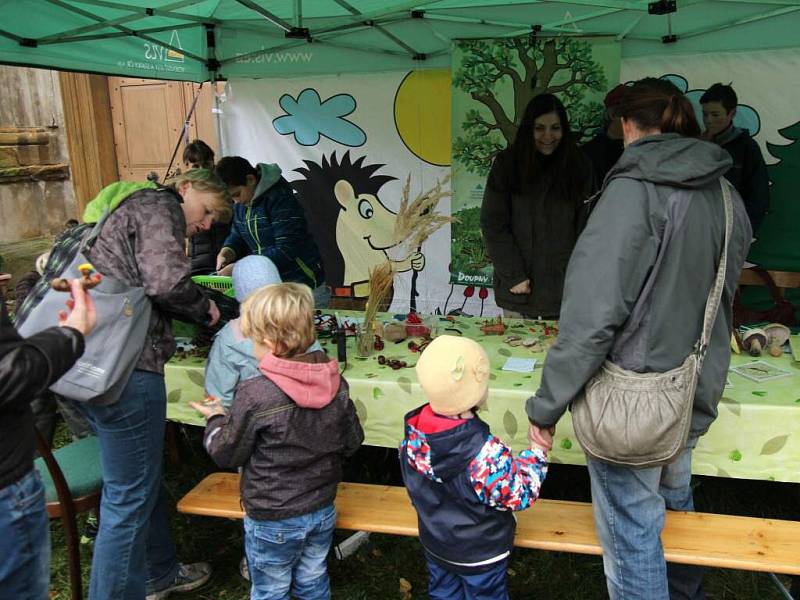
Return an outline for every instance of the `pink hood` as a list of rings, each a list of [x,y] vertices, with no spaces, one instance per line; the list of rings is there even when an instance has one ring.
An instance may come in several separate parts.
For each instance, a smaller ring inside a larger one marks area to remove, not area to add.
[[[259,370],[274,383],[300,407],[318,409],[325,407],[333,400],[340,386],[340,377],[337,360],[329,359],[322,351],[316,351],[290,359],[279,358],[270,353],[264,357],[259,366]]]

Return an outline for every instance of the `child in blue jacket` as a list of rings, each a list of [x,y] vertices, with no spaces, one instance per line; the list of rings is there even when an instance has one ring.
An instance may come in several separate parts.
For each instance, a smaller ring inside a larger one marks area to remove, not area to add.
[[[506,573],[515,533],[515,521],[512,512],[530,507],[537,498],[547,471],[545,448],[534,445],[514,458],[509,447],[490,432],[488,425],[474,412],[487,398],[490,367],[486,353],[474,340],[453,336],[439,336],[427,347],[416,364],[418,380],[429,402],[405,415],[405,437],[400,447],[400,462],[405,485],[417,513],[420,539],[424,549],[430,574],[429,595],[432,600],[507,599]]]

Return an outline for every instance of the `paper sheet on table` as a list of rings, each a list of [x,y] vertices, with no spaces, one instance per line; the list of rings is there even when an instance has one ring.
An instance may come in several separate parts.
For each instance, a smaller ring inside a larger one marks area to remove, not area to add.
[[[534,371],[536,359],[510,357],[506,361],[501,370],[525,373],[529,373]]]

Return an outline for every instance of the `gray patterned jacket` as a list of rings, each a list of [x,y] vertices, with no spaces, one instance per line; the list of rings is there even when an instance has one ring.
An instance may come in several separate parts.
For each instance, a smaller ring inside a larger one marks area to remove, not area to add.
[[[98,238],[90,252],[90,260],[98,272],[136,286],[143,286],[153,303],[153,311],[144,348],[136,368],[162,374],[164,365],[176,349],[170,326],[170,318],[165,313],[176,314],[190,321],[203,321],[209,309],[209,300],[190,278],[190,261],[184,252],[185,218],[180,206],[180,196],[170,189],[162,188],[141,190],[133,193],[119,205],[107,219]]]

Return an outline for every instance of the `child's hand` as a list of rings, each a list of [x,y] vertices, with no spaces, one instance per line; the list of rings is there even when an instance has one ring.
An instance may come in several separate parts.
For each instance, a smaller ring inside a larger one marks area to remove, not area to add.
[[[553,437],[555,433],[555,426],[548,428],[541,428],[531,422],[529,425],[528,439],[532,447],[537,446],[541,447],[544,451],[548,451],[552,448],[553,442]]]
[[[226,412],[219,399],[212,396],[210,396],[202,403],[193,401],[189,403],[191,407],[198,411],[200,413],[207,419],[215,415],[225,415]]]

